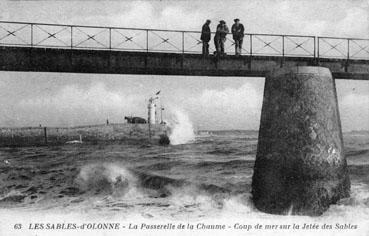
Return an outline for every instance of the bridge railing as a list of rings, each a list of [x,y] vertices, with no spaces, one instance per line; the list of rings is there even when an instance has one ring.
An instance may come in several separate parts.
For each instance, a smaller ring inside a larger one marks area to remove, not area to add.
[[[326,37],[318,37],[318,44],[317,48],[320,57],[329,58],[337,58],[350,60],[351,59],[356,59],[369,60],[369,39],[348,38]]]
[[[112,50],[178,53],[191,53],[200,54],[202,51],[202,43],[200,39],[201,32],[193,31],[168,30],[110,27],[34,23],[0,21],[0,45],[13,46],[42,47],[50,47],[76,49]],[[369,39],[339,38],[296,35],[256,34],[245,33],[244,38],[242,52],[243,55],[259,55],[289,57],[335,58],[356,59],[364,59],[369,60]],[[229,54],[234,54],[234,41],[231,34],[229,34],[225,43],[225,51]],[[214,32],[210,43],[210,53],[216,50],[213,42]]]

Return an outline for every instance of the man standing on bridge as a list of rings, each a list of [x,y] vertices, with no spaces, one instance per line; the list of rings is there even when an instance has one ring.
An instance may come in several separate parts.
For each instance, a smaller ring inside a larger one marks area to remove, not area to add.
[[[226,40],[226,37],[229,32],[229,30],[224,20],[221,20],[217,27],[216,32],[214,39],[215,46],[216,48],[216,52],[217,56],[225,54],[224,53],[224,44]]]
[[[202,54],[205,56],[209,55],[209,42],[211,38],[211,33],[209,25],[210,25],[211,21],[208,19],[202,27],[201,38],[200,38],[202,42]]]
[[[233,38],[235,42],[235,55],[237,56],[241,55],[242,46],[244,34],[244,28],[243,24],[239,23],[240,20],[237,18],[235,19],[234,20],[235,23],[234,23],[231,29],[233,36]]]

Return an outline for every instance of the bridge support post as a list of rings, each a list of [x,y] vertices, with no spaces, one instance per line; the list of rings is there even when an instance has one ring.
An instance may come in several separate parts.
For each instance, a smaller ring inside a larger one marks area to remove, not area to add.
[[[343,147],[342,134],[335,87],[335,83],[328,68],[303,66],[286,69],[281,69],[271,72],[266,78],[257,152],[252,183],[252,197],[256,208],[267,213],[278,214],[320,215],[340,199],[350,195],[350,182]]]

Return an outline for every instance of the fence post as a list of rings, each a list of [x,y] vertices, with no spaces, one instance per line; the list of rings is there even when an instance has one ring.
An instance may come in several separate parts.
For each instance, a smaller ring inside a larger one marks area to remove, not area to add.
[[[70,44],[71,42],[71,48],[73,48],[73,26],[71,26],[71,36],[70,34],[71,39]]]
[[[252,56],[252,34],[250,34],[250,51],[249,49],[250,52],[250,56]]]
[[[314,61],[315,66],[316,64],[316,39],[315,35],[313,39],[314,43],[313,53]]]
[[[286,36],[282,35],[282,57],[281,66],[279,67],[283,67],[284,63],[285,51],[285,37]]]
[[[320,46],[319,41],[320,43],[320,38],[319,37],[315,37],[317,38],[317,65],[319,65],[320,51]]]
[[[347,59],[346,61],[345,72],[349,71],[348,70],[349,63],[350,57],[350,39],[347,39]]]
[[[285,37],[286,36],[282,35],[282,55],[283,59],[285,55]]]
[[[111,51],[112,47],[112,42],[111,33],[112,29],[110,27],[109,29],[109,48]]]
[[[149,49],[149,36],[148,35],[149,31],[147,28],[146,33],[146,50],[148,53]]]
[[[350,58],[350,39],[347,39],[347,60],[351,59]]]
[[[33,24],[32,23],[30,24],[31,28],[31,47],[33,47]]]
[[[184,40],[184,31],[182,31],[182,54],[183,54],[185,50],[184,47],[185,49]]]
[[[253,46],[252,48],[252,34],[250,34],[250,47],[249,52],[250,50],[250,56],[249,60],[248,69],[251,70],[252,66],[252,52],[253,54],[252,50]]]

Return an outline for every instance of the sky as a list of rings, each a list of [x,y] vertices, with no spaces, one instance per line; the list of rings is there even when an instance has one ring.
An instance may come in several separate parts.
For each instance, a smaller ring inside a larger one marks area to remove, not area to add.
[[[170,117],[170,110],[180,109],[187,113],[196,128],[203,129],[258,129],[259,125],[264,83],[264,78],[200,77],[133,75],[103,75],[89,74],[0,72],[0,126],[32,126],[41,124],[48,126],[66,126],[103,123],[107,118],[112,122],[122,122],[124,115],[136,115],[146,117],[147,99],[157,91],[161,90],[160,102],[165,106],[165,117]],[[191,30],[199,30],[204,21],[208,18],[215,22],[222,18],[230,24],[235,17],[240,18],[247,32],[260,33],[293,34],[369,38],[369,1],[352,0],[332,1],[279,1],[275,0],[241,1],[129,1],[27,1],[0,1],[0,20],[69,24]],[[355,81],[337,80],[337,91],[343,131],[369,129],[369,81]]]

